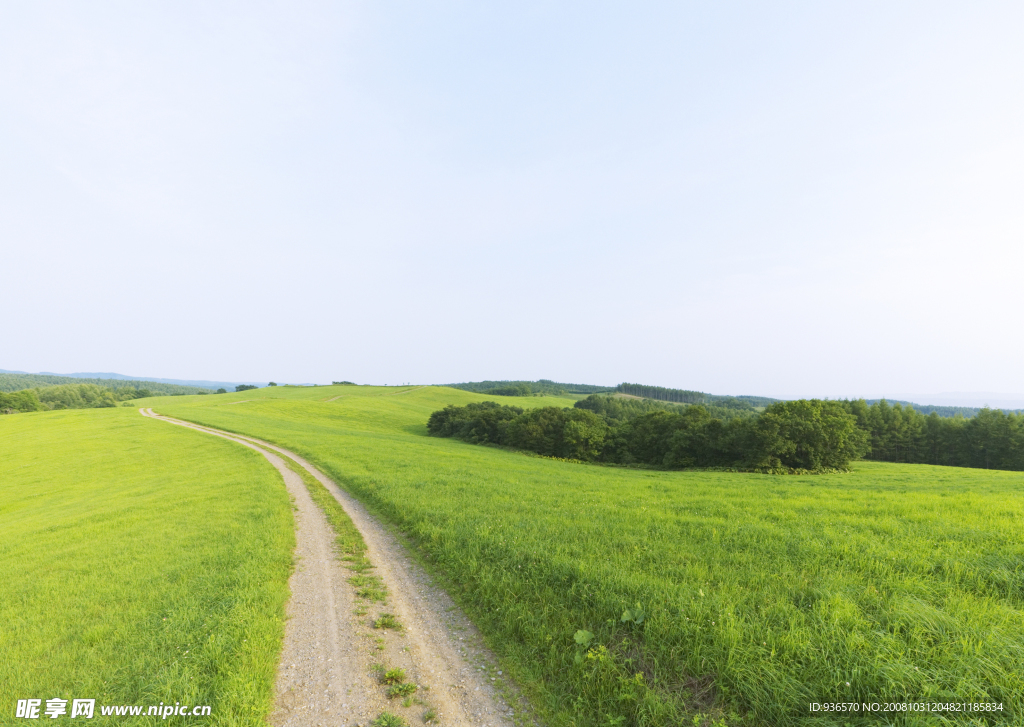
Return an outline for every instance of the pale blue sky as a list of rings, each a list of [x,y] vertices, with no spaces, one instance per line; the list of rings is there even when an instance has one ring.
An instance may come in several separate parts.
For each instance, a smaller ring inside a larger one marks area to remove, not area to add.
[[[0,369],[109,372],[182,378],[382,383],[518,378],[613,384],[625,380],[722,393],[782,396],[867,396],[954,391],[1024,392],[1020,317],[1024,238],[1024,7],[1017,3],[484,3],[14,3],[0,8],[0,231],[4,341]]]

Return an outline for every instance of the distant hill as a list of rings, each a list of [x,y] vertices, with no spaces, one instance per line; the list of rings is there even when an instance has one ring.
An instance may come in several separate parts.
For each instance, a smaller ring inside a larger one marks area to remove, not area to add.
[[[72,384],[92,384],[116,391],[124,389],[144,389],[155,395],[182,395],[209,394],[215,391],[211,388],[164,383],[151,379],[105,378],[88,378],[80,376],[64,376],[49,374],[33,374],[0,372],[0,392],[10,392],[43,387]]]
[[[73,373],[62,374],[51,372],[40,372],[40,375],[60,376],[68,378],[85,379],[126,380],[151,382],[212,389],[224,388],[230,391],[235,386],[239,384],[255,385],[260,387],[265,386],[267,382],[237,381],[228,382],[222,381],[196,380],[182,380],[166,378],[131,376],[109,372]],[[0,373],[25,373],[23,372],[7,372],[0,369]]]
[[[885,399],[889,405],[898,404],[904,407],[909,407],[924,415],[928,415],[934,412],[941,417],[952,417],[959,414],[965,418],[972,418],[981,411],[982,407],[948,406],[944,405],[923,405],[908,401]],[[1024,413],[1024,409],[999,409],[1005,413],[1012,413],[1019,414]],[[869,405],[877,404],[881,399],[866,400]],[[989,407],[995,409],[997,407]]]
[[[589,394],[615,391],[613,387],[581,384],[561,383],[543,379],[536,381],[509,380],[470,382],[442,385],[476,393],[494,393],[500,395],[524,395],[545,394],[549,395],[570,394]]]

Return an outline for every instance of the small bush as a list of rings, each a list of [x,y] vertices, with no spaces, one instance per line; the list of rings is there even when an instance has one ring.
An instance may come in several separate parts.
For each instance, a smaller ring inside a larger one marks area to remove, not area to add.
[[[378,718],[371,723],[371,727],[407,727],[407,724],[405,720],[399,716],[388,712],[383,712]]]

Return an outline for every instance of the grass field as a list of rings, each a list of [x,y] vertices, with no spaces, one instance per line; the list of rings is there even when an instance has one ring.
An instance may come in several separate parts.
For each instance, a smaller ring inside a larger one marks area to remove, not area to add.
[[[27,723],[14,718],[17,699],[66,699],[69,720],[72,698],[96,698],[95,724],[168,724],[154,717],[101,717],[99,705],[157,705],[161,702],[212,706],[211,717],[188,718],[188,724],[261,725],[269,708],[277,659],[280,651],[294,537],[290,504],[281,478],[259,454],[217,438],[140,416],[136,408],[29,413],[0,418],[0,648],[0,724]]]
[[[425,436],[426,417],[445,404],[484,400],[482,396],[443,388],[281,387],[236,395],[149,400],[161,412],[264,438],[297,451],[317,464],[412,538],[433,569],[442,575],[508,666],[554,725],[669,725],[704,714],[732,724],[1009,724],[1024,721],[1024,532],[1024,476],[1019,473],[857,462],[854,474],[805,477],[635,470],[568,463]],[[809,712],[809,702],[1002,702],[1003,711],[974,714],[823,715]],[[522,406],[568,405],[545,396],[512,400]]]

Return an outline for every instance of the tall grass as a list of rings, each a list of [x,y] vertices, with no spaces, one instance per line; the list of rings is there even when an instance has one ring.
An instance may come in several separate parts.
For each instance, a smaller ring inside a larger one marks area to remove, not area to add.
[[[665,725],[704,719],[768,725],[867,724],[1013,724],[1024,720],[1024,586],[1024,478],[1018,473],[859,462],[851,475],[784,477],[731,473],[656,472],[571,464],[425,436],[425,417],[444,404],[483,400],[482,396],[436,388],[396,395],[368,387],[339,387],[345,397],[329,403],[310,398],[333,396],[334,388],[296,389],[232,406],[179,398],[152,401],[158,411],[272,440],[304,455],[410,535],[553,725]],[[1002,702],[1003,711],[975,714],[820,715],[809,712],[808,702]]]
[[[95,723],[119,724],[127,718],[100,717],[98,705],[179,703],[212,706],[210,718],[188,718],[197,725],[262,725],[271,704],[274,675],[281,644],[294,537],[290,504],[281,479],[259,454],[211,436],[141,417],[136,410],[109,409],[0,416],[0,716],[0,724],[14,723],[16,699],[96,698]],[[161,719],[134,717],[131,724],[161,724]]]

